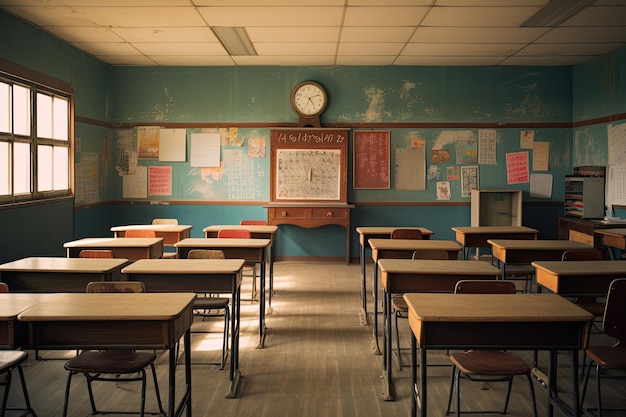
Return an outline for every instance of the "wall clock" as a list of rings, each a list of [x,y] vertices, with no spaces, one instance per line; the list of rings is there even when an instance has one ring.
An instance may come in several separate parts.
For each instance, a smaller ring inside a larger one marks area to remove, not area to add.
[[[321,127],[319,118],[326,108],[328,101],[327,93],[322,85],[313,81],[304,81],[296,86],[291,93],[291,105],[293,109],[300,118],[298,127]]]

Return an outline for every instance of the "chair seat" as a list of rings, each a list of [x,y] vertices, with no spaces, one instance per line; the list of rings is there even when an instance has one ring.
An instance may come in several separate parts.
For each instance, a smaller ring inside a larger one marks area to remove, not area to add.
[[[230,302],[228,298],[220,297],[198,297],[194,302],[194,309],[223,309],[228,306]]]
[[[6,351],[0,350],[0,371],[4,371],[4,370],[12,367],[24,361],[27,357],[27,352],[23,351],[16,350],[12,350]]]
[[[106,350],[102,351],[86,351],[67,361],[64,368],[69,371],[85,373],[120,374],[129,374],[141,371],[152,363],[156,359],[156,355],[151,352],[139,352],[128,350]]]
[[[626,346],[590,346],[586,351],[587,355],[598,364],[605,369],[626,369]]]
[[[504,376],[513,375],[524,375],[530,373],[530,368],[520,357],[515,354],[498,351],[473,350],[465,352],[455,352],[450,355],[450,359],[455,366],[465,374],[470,375]]]
[[[403,297],[404,296],[394,296],[392,299],[392,308],[395,310],[403,312],[407,312],[408,310],[408,306],[406,302]]]

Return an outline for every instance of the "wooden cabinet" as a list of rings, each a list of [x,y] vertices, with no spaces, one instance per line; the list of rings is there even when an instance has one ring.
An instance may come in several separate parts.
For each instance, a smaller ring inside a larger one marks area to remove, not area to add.
[[[522,226],[522,191],[510,189],[484,189],[486,190],[473,189],[471,192],[471,226]]]

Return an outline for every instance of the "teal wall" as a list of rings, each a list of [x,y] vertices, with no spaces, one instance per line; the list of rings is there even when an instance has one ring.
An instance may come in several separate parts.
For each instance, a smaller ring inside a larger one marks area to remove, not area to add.
[[[550,172],[554,176],[552,199],[531,199],[528,183],[512,186],[524,190],[524,225],[540,228],[540,238],[555,237],[555,216],[562,214],[563,178],[576,165],[601,165],[606,162],[606,127],[604,121],[570,129],[568,124],[624,113],[626,90],[624,78],[626,48],[577,67],[149,67],[110,67],[0,10],[0,58],[71,83],[75,89],[76,198],[74,211],[70,204],[44,205],[0,210],[0,227],[13,233],[42,238],[37,225],[53,215],[56,222],[38,253],[59,254],[62,242],[73,238],[110,235],[109,227],[120,224],[149,222],[153,217],[173,217],[193,226],[192,236],[201,236],[204,225],[238,222],[241,218],[266,218],[265,204],[269,199],[269,147],[266,157],[253,161],[251,171],[260,176],[261,190],[251,198],[234,202],[225,197],[226,183],[210,184],[208,193],[198,193],[192,185],[198,178],[189,165],[189,152],[186,162],[166,163],[140,159],[140,165],[172,165],[174,188],[173,195],[136,201],[122,198],[122,179],[115,169],[119,129],[105,127],[109,123],[121,125],[154,125],[175,124],[191,133],[199,131],[198,125],[207,124],[221,128],[238,127],[240,135],[250,135],[250,130],[269,141],[269,126],[297,122],[288,102],[291,89],[301,80],[312,79],[325,85],[331,101],[321,121],[328,126],[390,130],[392,168],[395,149],[405,147],[412,135],[427,140],[426,165],[431,166],[430,149],[444,137],[454,137],[462,129],[477,137],[479,129],[495,129],[497,134],[497,165],[480,165],[480,188],[506,188],[505,153],[519,151],[519,135],[522,130],[535,130],[535,141],[550,142]],[[352,190],[350,153],[348,201],[353,203],[350,254],[357,257],[359,244],[353,227],[373,225],[422,225],[435,231],[437,238],[454,238],[449,227],[469,225],[469,199],[460,196],[459,181],[452,181],[452,201],[436,201],[433,181],[427,181],[426,191]],[[291,226],[280,226],[275,255],[285,257],[305,256],[343,259],[345,230],[335,226],[309,230]],[[3,236],[0,262],[34,253],[30,248],[14,248]],[[454,141],[441,145],[451,151],[454,160]]]

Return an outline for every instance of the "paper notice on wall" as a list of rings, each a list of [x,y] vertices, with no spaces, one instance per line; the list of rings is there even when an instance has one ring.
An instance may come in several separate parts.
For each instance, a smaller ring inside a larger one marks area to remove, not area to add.
[[[534,142],[533,147],[533,171],[549,171],[549,142]]]
[[[193,133],[191,136],[191,154],[190,163],[192,167],[218,167],[220,164],[220,133]]]
[[[530,193],[531,197],[540,198],[551,198],[552,194],[552,188],[553,174],[541,174],[533,173],[530,177]]]
[[[129,175],[123,175],[123,198],[147,198],[147,166],[137,166],[136,169],[135,174]]]
[[[184,162],[186,161],[186,129],[160,129],[159,150],[159,161]]]
[[[529,176],[529,163],[528,152],[515,152],[506,154],[507,174],[507,183],[509,184],[528,183],[530,179]]]

